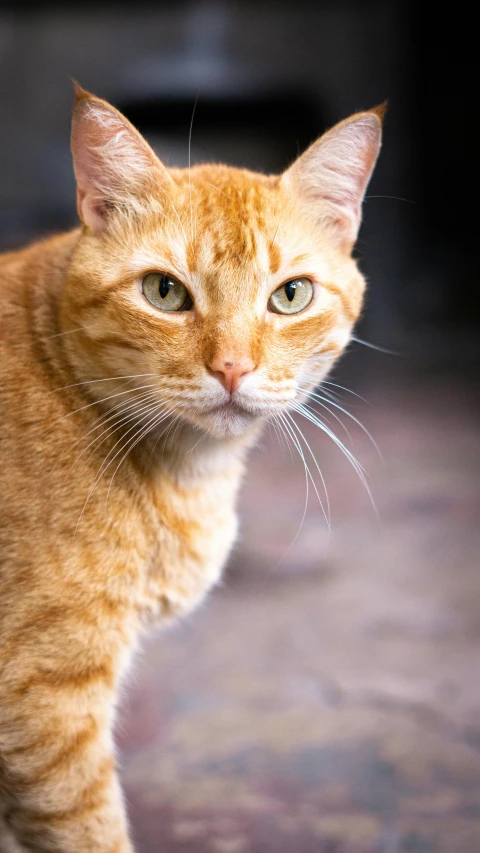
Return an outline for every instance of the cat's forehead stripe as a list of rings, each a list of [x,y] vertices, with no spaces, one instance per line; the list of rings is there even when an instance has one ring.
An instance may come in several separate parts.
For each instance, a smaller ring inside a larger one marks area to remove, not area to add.
[[[202,166],[191,170],[191,183],[184,181],[184,203],[194,224],[193,231],[203,235],[200,246],[193,233],[185,248],[185,262],[189,273],[198,272],[202,261],[208,259],[209,265],[223,267],[227,264],[251,263],[264,255],[268,262],[268,270],[274,274],[278,271],[281,261],[280,250],[274,239],[275,235],[271,233],[271,223],[276,215],[276,198],[272,191],[273,181],[268,178],[233,169],[221,167],[211,167],[213,173],[206,182]]]
[[[277,273],[281,265],[281,253],[278,244],[274,241],[276,237],[270,242],[268,246],[269,266],[269,270],[272,275]]]
[[[300,265],[309,261],[311,256],[306,253],[302,253],[294,256],[291,260],[292,265]]]
[[[189,240],[186,245],[185,252],[185,260],[187,269],[190,274],[197,272],[197,250],[196,245],[194,240]]]

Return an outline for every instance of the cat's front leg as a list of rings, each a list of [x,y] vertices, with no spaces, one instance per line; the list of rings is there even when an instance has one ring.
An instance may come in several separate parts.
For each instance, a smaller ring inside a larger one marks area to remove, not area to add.
[[[121,792],[116,774],[111,734],[113,695],[106,670],[87,667],[82,672],[56,674],[49,682],[44,673],[33,673],[2,694],[0,705],[0,798],[3,810],[4,834],[0,834],[0,852],[57,853],[133,853],[128,836]]]

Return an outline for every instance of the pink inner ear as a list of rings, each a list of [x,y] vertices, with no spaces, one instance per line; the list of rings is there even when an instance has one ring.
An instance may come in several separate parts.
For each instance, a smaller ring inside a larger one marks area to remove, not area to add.
[[[96,234],[101,233],[106,230],[107,225],[106,218],[109,209],[109,205],[102,199],[82,189],[78,185],[77,190],[77,209],[81,220]]]
[[[139,209],[153,182],[169,180],[166,171],[148,145],[123,116],[107,103],[93,97],[79,100],[74,111],[71,142],[77,188],[77,205],[80,218],[95,234],[106,230],[109,212],[116,207]]]
[[[316,219],[327,224],[337,232],[341,241],[350,244],[356,239],[361,219],[361,206],[366,188],[379,152],[381,137],[380,121],[374,113],[365,113],[342,122],[314,143],[296,162],[286,174],[292,177],[298,194],[310,208]]]
[[[95,234],[103,232],[106,228],[107,199],[101,187],[105,180],[107,170],[99,153],[107,140],[102,139],[102,129],[100,123],[91,119],[85,112],[89,105],[80,103],[77,108],[78,113],[74,116],[71,141],[74,164],[74,170],[77,183],[77,207],[80,218]]]

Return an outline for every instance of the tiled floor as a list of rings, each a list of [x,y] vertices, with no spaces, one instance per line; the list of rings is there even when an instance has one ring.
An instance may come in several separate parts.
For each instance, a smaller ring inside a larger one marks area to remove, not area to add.
[[[305,421],[305,434],[321,465],[330,494],[331,534],[312,493],[301,532],[289,549],[302,517],[305,491],[303,467],[269,432],[253,455],[241,502],[242,534],[222,587],[186,623],[148,640],[125,692],[118,733],[130,815],[139,853],[475,853],[480,850],[480,446],[478,386],[465,380],[427,376],[408,378],[394,372],[377,380],[356,381],[354,386],[369,402],[344,393],[342,403],[367,426],[381,447],[383,463],[360,427],[342,415],[378,506],[378,519],[354,471],[326,436]]]

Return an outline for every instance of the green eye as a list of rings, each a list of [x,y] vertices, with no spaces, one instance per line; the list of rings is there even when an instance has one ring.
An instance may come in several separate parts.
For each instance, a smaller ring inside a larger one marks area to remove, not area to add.
[[[271,296],[268,305],[269,310],[275,313],[284,314],[294,314],[298,313],[308,306],[312,300],[314,291],[312,281],[303,277],[286,282],[274,291]]]
[[[167,312],[188,311],[192,306],[192,300],[186,288],[183,284],[167,274],[154,272],[147,274],[142,281],[142,287],[143,293],[146,298],[154,307]]]

